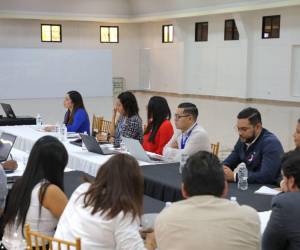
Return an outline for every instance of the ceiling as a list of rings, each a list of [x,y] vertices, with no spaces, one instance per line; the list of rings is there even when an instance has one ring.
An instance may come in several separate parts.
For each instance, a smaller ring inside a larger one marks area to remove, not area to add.
[[[37,19],[87,21],[121,22],[142,22],[155,21],[167,19],[207,15],[226,13],[232,13],[262,9],[300,5],[300,0],[25,0],[11,0],[7,1],[0,1],[0,18]]]

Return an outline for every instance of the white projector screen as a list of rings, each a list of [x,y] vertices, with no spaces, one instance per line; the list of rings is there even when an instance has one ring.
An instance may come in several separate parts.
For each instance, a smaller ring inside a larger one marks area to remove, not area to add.
[[[99,49],[88,50],[50,49],[0,48],[0,99],[21,99],[50,98],[63,97],[68,90],[78,90],[84,97],[112,96],[112,55],[111,50]]]

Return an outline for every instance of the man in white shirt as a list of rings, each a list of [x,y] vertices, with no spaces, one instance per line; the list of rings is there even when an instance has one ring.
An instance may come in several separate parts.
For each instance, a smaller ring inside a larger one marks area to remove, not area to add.
[[[181,103],[178,107],[175,114],[175,125],[178,131],[176,131],[171,139],[165,147],[164,146],[163,154],[166,158],[171,159],[179,162],[182,154],[191,155],[201,150],[204,151],[210,152],[211,148],[209,140],[208,135],[204,128],[200,126],[197,122],[198,114],[198,110],[195,104],[189,103]]]
[[[258,215],[254,209],[247,206],[241,206],[225,198],[228,188],[224,175],[223,168],[217,157],[211,153],[201,151],[191,156],[190,156],[182,172],[182,194],[185,200],[173,203],[170,207],[165,208],[157,217],[155,221],[154,231],[158,249],[163,250],[197,250],[201,249],[210,250],[260,250],[260,223]]]

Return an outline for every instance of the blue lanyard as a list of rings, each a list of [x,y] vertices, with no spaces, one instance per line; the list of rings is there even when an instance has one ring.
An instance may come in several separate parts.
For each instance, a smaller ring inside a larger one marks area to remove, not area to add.
[[[185,138],[183,138],[183,134],[182,133],[181,142],[181,149],[184,149],[187,141],[191,134],[194,128],[196,127],[197,123],[196,123],[188,133]]]

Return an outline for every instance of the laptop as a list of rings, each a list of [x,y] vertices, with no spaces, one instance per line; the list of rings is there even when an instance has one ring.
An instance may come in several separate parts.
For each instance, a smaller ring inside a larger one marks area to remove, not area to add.
[[[91,152],[103,155],[110,155],[119,153],[121,153],[113,149],[110,149],[105,147],[101,147],[98,143],[96,139],[92,136],[86,135],[84,134],[80,134],[82,141],[85,145],[88,151]]]
[[[0,163],[3,162],[5,162],[8,158],[14,144],[16,139],[16,136],[6,133],[3,132],[0,138]]]
[[[8,119],[9,118],[15,119],[16,117],[16,116],[10,104],[1,103],[1,105]]]
[[[138,160],[150,163],[167,163],[167,161],[162,157],[164,156],[157,155],[153,155],[147,154],[147,153],[142,146],[140,142],[140,141],[130,138],[122,137],[122,141],[124,142],[125,146],[129,153],[133,156]]]

